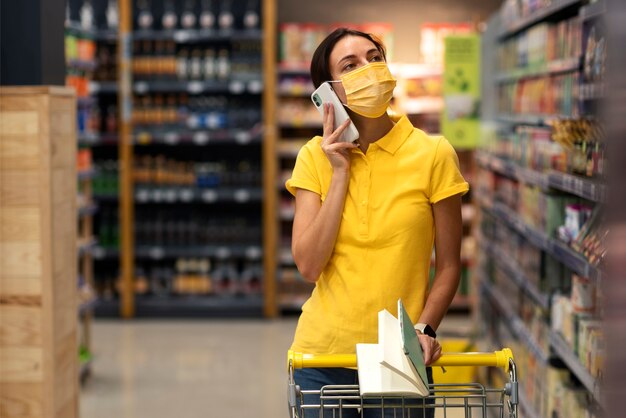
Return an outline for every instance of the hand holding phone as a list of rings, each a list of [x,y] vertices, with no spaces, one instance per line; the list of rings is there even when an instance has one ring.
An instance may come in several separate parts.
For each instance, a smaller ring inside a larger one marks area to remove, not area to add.
[[[350,119],[343,105],[329,83],[328,82],[324,82],[312,93],[311,98],[314,104],[323,117],[325,104],[329,103],[333,105],[333,132],[339,128],[344,122],[349,121],[349,124],[338,139],[339,142],[347,142],[351,143],[355,141],[359,138],[359,133],[354,124]]]

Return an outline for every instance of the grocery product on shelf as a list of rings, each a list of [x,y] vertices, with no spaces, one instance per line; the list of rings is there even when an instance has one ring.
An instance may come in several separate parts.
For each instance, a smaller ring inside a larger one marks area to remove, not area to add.
[[[584,1],[544,1],[505,1],[499,14],[503,24],[493,35],[497,61],[497,86],[495,94],[482,98],[498,100],[497,111],[487,117],[498,121],[495,135],[478,155],[479,170],[475,189],[481,200],[480,255],[481,311],[495,345],[512,342],[519,364],[526,370],[520,396],[526,400],[524,416],[600,416],[601,393],[598,389],[604,355],[604,339],[599,323],[602,319],[600,284],[604,267],[606,228],[603,221],[605,160],[604,121],[598,117],[596,102],[603,94],[602,81],[606,56],[602,19],[587,19],[579,10]]]

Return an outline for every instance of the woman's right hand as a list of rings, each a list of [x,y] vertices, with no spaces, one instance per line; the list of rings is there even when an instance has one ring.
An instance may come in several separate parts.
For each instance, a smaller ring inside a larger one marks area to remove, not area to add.
[[[333,131],[334,121],[334,109],[331,103],[324,104],[323,125],[323,138],[321,144],[323,150],[330,162],[334,172],[340,171],[349,172],[350,164],[350,150],[357,147],[355,143],[340,142],[339,139],[341,135],[350,124],[349,119],[340,125],[337,129]]]

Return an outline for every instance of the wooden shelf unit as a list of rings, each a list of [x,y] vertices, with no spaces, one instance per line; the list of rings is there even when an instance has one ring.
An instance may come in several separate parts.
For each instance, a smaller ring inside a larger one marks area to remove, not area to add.
[[[68,87],[0,87],[0,318],[0,410],[5,418],[18,417],[73,418],[78,416],[78,384],[79,368],[77,352],[77,253],[76,249],[77,221],[76,198],[77,191],[76,156],[76,101],[73,91]]]

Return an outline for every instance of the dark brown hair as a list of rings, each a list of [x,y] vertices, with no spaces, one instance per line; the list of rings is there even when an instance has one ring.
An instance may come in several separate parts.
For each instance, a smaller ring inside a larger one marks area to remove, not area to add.
[[[311,62],[310,71],[313,84],[317,88],[322,83],[332,79],[329,62],[329,58],[331,53],[338,41],[347,36],[359,36],[367,39],[373,43],[382,56],[383,60],[386,60],[385,48],[381,42],[375,37],[370,34],[356,30],[347,28],[338,28],[326,37],[320,44],[314,52]]]

